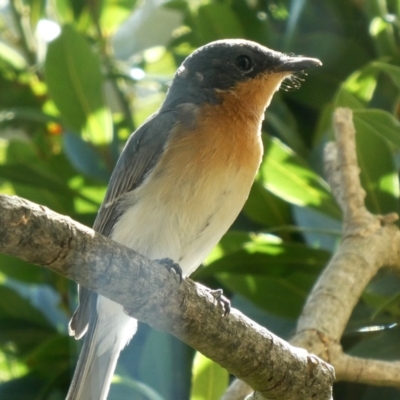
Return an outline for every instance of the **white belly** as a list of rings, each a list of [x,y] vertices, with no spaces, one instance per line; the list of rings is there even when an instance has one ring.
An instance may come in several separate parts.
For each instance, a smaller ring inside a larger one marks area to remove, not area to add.
[[[165,182],[169,180],[163,174],[154,179],[149,178],[138,190],[129,194],[126,198],[126,203],[130,205],[114,227],[112,238],[121,243],[152,259],[170,258],[180,265],[185,275],[192,273],[201,263],[206,256],[218,242],[234,221],[239,213],[248,195],[255,172],[250,176],[247,172],[235,171],[221,171],[218,179],[207,175],[203,177],[195,184],[189,175],[173,186],[166,187]]]

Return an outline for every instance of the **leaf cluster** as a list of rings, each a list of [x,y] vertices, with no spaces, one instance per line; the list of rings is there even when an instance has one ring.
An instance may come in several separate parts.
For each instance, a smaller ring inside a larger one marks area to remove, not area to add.
[[[353,110],[357,136],[357,148],[363,186],[367,193],[367,207],[373,213],[399,212],[400,68],[400,4],[398,0],[326,0],[318,1],[290,0],[150,1],[122,0],[80,1],[9,0],[8,5],[0,10],[0,192],[25,197],[90,226],[102,201],[110,174],[126,139],[161,103],[172,75],[183,59],[197,47],[213,40],[238,37],[254,40],[277,50],[317,57],[323,61],[324,67],[285,83],[268,110],[263,127],[264,159],[244,210],[234,225],[193,277],[212,287],[223,287],[234,306],[283,337],[289,337],[309,291],[340,240],[341,214],[324,179],[322,160],[323,147],[333,136],[330,116],[336,107],[348,107]],[[75,302],[74,285],[46,271],[27,266],[21,261],[0,254],[0,399],[64,399],[72,371],[76,345],[67,335],[66,326]],[[226,372],[171,337],[143,326],[131,345],[122,355],[109,399],[219,399],[230,379]],[[342,343],[348,353],[392,360],[400,348],[400,290],[400,278],[389,271],[381,274],[369,285],[352,317]],[[380,396],[390,400],[398,397],[392,390],[342,384],[336,388],[338,398],[367,400]],[[301,90],[291,90],[302,80]]]

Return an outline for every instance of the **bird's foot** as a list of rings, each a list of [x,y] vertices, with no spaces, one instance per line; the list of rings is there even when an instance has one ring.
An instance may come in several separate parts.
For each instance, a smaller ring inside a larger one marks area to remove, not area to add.
[[[173,270],[175,272],[179,279],[180,284],[181,283],[183,278],[182,279],[183,274],[182,270],[179,264],[174,262],[172,259],[168,258],[164,258],[162,259],[154,260],[156,261],[164,266],[169,271]]]
[[[210,293],[216,300],[221,306],[223,310],[223,317],[225,317],[230,314],[231,306],[230,300],[229,300],[224,296],[223,295],[223,291],[222,289],[219,289],[215,290],[210,290]]]

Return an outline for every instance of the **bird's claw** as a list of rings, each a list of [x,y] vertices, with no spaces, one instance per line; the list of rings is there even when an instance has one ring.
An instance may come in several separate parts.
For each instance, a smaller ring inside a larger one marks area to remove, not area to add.
[[[222,289],[219,289],[215,290],[211,290],[210,293],[222,307],[224,312],[223,313],[223,317],[225,317],[230,314],[231,306],[231,304],[229,300],[224,296],[223,297],[223,293]]]
[[[162,258],[164,259],[160,259],[156,260],[156,261],[164,266],[169,271],[173,270],[177,275],[179,279],[180,284],[181,283],[183,278],[183,273],[181,268],[179,264],[174,262],[172,259],[168,258]]]

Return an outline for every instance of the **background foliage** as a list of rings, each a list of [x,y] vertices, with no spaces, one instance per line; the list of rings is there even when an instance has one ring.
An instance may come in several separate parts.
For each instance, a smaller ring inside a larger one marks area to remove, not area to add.
[[[193,0],[151,1],[121,0],[1,0],[0,5],[0,192],[21,195],[90,226],[104,195],[108,179],[126,138],[161,102],[173,73],[184,57],[199,46],[216,39],[240,37],[257,41],[277,50],[321,58],[324,67],[310,72],[301,89],[277,94],[266,116],[264,126],[265,158],[245,208],[233,227],[193,277],[212,287],[223,287],[234,306],[284,338],[289,338],[308,292],[340,239],[341,215],[323,178],[322,153],[324,143],[332,137],[331,117],[334,107],[345,106],[353,108],[358,136],[358,153],[369,210],[378,213],[399,211],[400,80],[399,53],[400,0]],[[67,336],[67,322],[75,305],[75,285],[45,270],[26,265],[18,260],[0,254],[0,399],[64,399],[77,353],[76,342]],[[120,359],[109,399],[218,399],[228,383],[228,373],[173,338],[144,326]],[[367,288],[351,319],[343,341],[346,350],[355,355],[388,359],[398,358],[400,347],[400,279],[387,271],[379,275]],[[393,389],[341,383],[335,386],[336,399],[398,399],[399,393]]]

